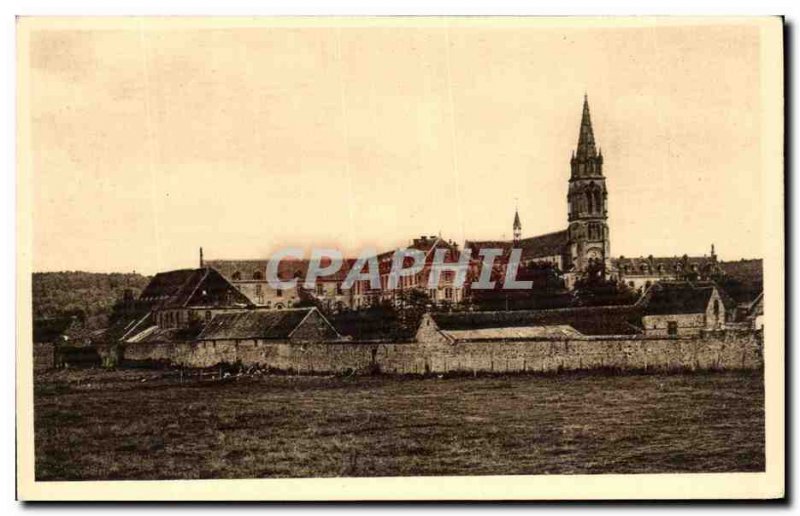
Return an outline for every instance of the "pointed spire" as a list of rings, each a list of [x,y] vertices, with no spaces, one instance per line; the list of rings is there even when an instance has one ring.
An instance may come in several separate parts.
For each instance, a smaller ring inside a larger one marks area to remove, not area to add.
[[[516,209],[514,218],[513,227],[514,230],[520,230],[521,228],[521,223],[518,212]]]
[[[588,97],[585,93],[584,100],[583,109],[577,151],[577,159],[583,159],[597,156],[596,151],[588,101]]]

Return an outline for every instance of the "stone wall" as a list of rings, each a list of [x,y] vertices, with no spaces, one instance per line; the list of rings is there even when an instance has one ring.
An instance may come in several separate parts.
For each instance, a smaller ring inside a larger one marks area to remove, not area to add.
[[[642,317],[642,323],[646,335],[651,336],[659,336],[664,337],[669,336],[668,325],[671,321],[677,323],[677,334],[681,336],[698,336],[702,331],[706,329],[706,321],[705,314],[680,314],[658,315],[646,315]]]
[[[158,364],[194,368],[212,367],[221,364],[232,364],[298,373],[316,373],[381,372],[390,374],[544,372],[609,368],[621,370],[664,370],[743,369],[761,368],[762,362],[760,335],[754,332],[727,332],[708,333],[696,338],[620,337],[459,342],[455,344],[439,343],[381,343],[337,341],[308,343],[250,340],[232,341],[226,340],[178,343],[132,343],[120,348],[117,362],[124,366],[138,364],[147,365]],[[113,350],[107,349],[100,353],[109,356]]]

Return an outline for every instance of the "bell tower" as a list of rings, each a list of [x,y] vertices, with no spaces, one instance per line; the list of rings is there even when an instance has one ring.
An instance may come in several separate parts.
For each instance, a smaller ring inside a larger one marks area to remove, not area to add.
[[[603,174],[603,159],[602,152],[596,149],[587,96],[584,96],[583,109],[577,148],[573,153],[570,163],[571,169],[568,193],[568,235],[569,249],[573,272],[580,273],[586,272],[591,264],[602,265],[605,275],[610,270],[610,261],[609,231],[607,221],[608,200],[605,178]]]

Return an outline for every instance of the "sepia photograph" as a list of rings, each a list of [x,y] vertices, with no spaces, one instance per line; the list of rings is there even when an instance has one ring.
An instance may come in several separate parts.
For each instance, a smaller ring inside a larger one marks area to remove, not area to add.
[[[773,498],[783,496],[784,319],[783,22],[782,18],[389,17],[371,18],[19,18],[17,22],[17,435],[19,494],[24,499],[200,499],[347,500],[683,498]]]

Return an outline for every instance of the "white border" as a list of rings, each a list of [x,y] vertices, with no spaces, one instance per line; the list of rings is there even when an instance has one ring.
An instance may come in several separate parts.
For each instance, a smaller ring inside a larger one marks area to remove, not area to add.
[[[374,2],[339,2],[333,7],[326,1],[303,2],[296,1],[285,5],[256,6],[249,2],[238,0],[227,1],[214,8],[194,3],[162,0],[148,5],[130,1],[109,3],[97,1],[67,4],[55,1],[17,2],[3,5],[4,12],[47,15],[56,14],[205,14],[225,15],[248,14],[457,14],[656,14],[664,13],[681,14],[741,14],[741,6],[731,2],[700,3],[687,1],[631,2],[562,1],[557,3],[537,5],[534,13],[529,2],[446,2],[409,0],[405,2],[385,1],[376,6]],[[14,271],[15,258],[14,209],[15,132],[14,115],[15,110],[14,93],[15,84],[14,21],[8,13],[3,19],[4,50],[2,60],[6,72],[3,76],[4,103],[3,146],[8,172],[2,178],[7,182],[1,190],[4,202],[0,203],[4,224],[0,227],[7,252],[2,255],[6,271]],[[5,391],[10,403],[5,407],[9,410],[2,429],[6,444],[14,438],[13,384],[14,373],[13,346],[9,346],[7,358],[2,364],[9,389]],[[14,279],[16,274],[2,276],[8,284],[4,290],[2,313],[6,319],[4,328],[13,334],[15,323]],[[775,14],[796,11],[795,3],[764,0],[757,4],[759,14]],[[5,447],[7,468],[3,470],[3,485],[10,491],[4,500],[13,498],[14,476],[13,468],[14,462],[13,449]],[[629,482],[637,484],[637,479],[626,477]],[[481,492],[480,485],[475,485],[476,493]],[[213,481],[221,484],[231,481]],[[13,336],[7,341],[14,342]]]

